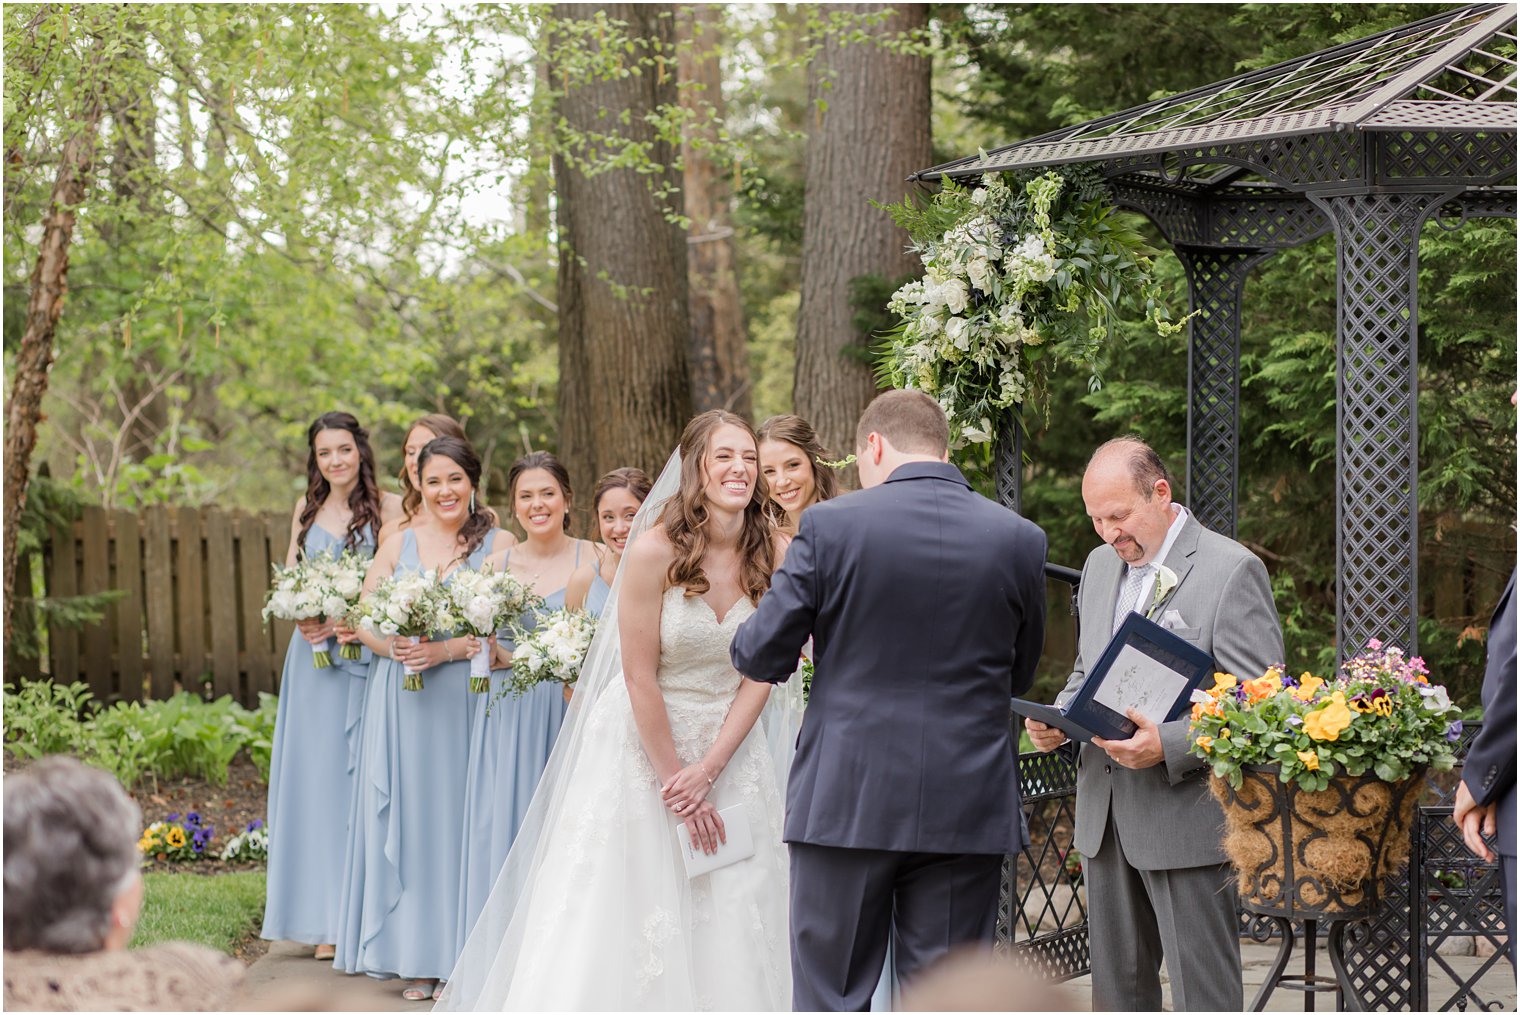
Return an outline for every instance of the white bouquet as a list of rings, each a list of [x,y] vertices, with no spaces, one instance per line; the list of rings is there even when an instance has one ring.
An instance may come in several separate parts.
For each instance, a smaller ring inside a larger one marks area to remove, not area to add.
[[[329,616],[343,616],[350,605],[332,591],[327,571],[331,559],[324,557],[301,560],[291,567],[274,566],[274,579],[261,615],[266,622],[272,617],[289,621],[324,620]],[[332,665],[327,641],[311,644],[315,668],[322,669]]]
[[[435,630],[452,630],[457,624],[447,592],[433,571],[413,574],[395,575],[383,581],[355,607],[350,616],[352,621],[364,629],[385,637],[404,636],[416,645],[421,636]],[[404,690],[419,691],[424,687],[421,671],[405,670],[402,686]]]
[[[322,555],[312,563],[319,572],[324,586],[324,615],[328,617],[342,617],[347,615],[360,600],[364,581],[371,559],[352,550],[346,550],[339,556]],[[339,645],[338,656],[354,662],[362,657],[359,643],[351,642]]]
[[[541,601],[528,587],[509,572],[499,571],[487,567],[480,570],[461,568],[451,575],[447,589],[460,624],[454,629],[484,640],[492,635],[505,623]],[[490,689],[490,653],[484,647],[470,659],[469,692],[484,693]]]
[[[513,624],[514,644],[511,675],[505,691],[515,697],[520,696],[539,683],[553,680],[569,686],[575,683],[596,630],[597,617],[587,612],[561,609],[540,617],[536,627],[530,631]]]

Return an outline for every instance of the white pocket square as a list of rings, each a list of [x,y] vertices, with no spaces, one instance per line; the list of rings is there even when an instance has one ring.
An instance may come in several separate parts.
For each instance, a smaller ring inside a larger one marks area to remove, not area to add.
[[[1169,630],[1185,629],[1189,626],[1180,613],[1174,609],[1168,609],[1163,614],[1159,623],[1162,628]]]

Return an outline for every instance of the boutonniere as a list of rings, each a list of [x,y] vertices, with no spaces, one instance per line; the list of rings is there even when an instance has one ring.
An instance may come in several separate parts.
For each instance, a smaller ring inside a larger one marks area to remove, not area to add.
[[[1158,565],[1156,578],[1150,606],[1146,614],[1147,618],[1151,617],[1170,593],[1178,586],[1179,579],[1176,573],[1164,565]]]

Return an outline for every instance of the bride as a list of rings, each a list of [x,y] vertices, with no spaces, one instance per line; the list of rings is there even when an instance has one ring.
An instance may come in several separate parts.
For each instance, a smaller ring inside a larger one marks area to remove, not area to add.
[[[755,435],[744,419],[716,409],[693,418],[641,511],[548,769],[495,887],[439,1002],[443,1010],[790,1010],[791,991],[787,919],[787,861],[781,839],[781,802],[759,717],[770,688],[741,678],[729,662],[729,641],[767,588],[784,549],[765,520]],[[688,879],[677,843],[681,823],[698,846],[710,852],[727,837],[719,812],[742,806],[754,845],[754,856]]]

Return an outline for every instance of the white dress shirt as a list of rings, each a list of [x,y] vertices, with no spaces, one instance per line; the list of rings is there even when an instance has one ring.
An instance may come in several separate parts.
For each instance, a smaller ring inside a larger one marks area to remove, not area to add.
[[[1187,509],[1174,501],[1171,506],[1174,516],[1160,550],[1149,562],[1152,568],[1141,585],[1133,610],[1144,615],[1149,609],[1159,572],[1157,568],[1164,563],[1171,551],[1188,517]],[[1123,618],[1117,613],[1120,604],[1116,601],[1116,611],[1113,623],[1115,628]],[[1128,564],[1123,574],[1127,578],[1129,571]]]

